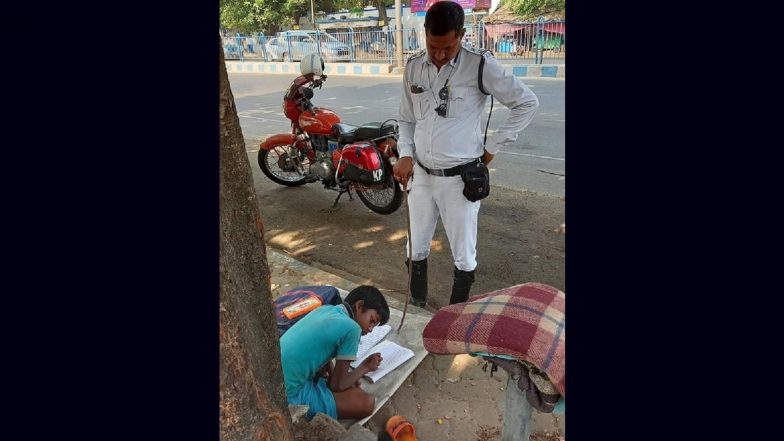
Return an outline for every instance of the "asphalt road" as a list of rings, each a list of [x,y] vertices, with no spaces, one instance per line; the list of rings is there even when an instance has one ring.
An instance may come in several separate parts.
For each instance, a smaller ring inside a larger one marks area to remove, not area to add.
[[[565,196],[565,81],[561,79],[532,79],[523,80],[537,95],[540,101],[540,109],[531,124],[521,133],[516,142],[501,151],[491,165],[492,184],[518,190],[526,190],[556,196]],[[343,122],[357,125],[371,121],[380,121],[397,117],[400,99],[401,76],[370,77],[337,75],[329,77],[323,88],[315,91],[314,103],[318,106],[329,108],[338,113]],[[259,142],[271,134],[290,132],[290,123],[282,113],[282,99],[284,92],[294,78],[293,74],[271,74],[229,73],[230,82],[245,139]],[[509,113],[507,108],[497,102],[494,106],[488,136],[505,120]],[[490,106],[488,101],[486,113]]]

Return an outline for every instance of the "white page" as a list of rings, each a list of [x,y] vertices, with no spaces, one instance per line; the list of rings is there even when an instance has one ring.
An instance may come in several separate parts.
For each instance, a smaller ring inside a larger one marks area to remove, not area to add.
[[[379,343],[392,329],[390,325],[387,324],[379,326],[375,326],[373,331],[361,337],[357,352],[357,360],[363,360],[370,353],[369,350]]]
[[[389,340],[385,340],[372,348],[366,356],[357,359],[350,365],[354,368],[358,367],[367,356],[377,352],[381,353],[382,361],[377,370],[367,373],[365,376],[368,380],[374,383],[415,355],[412,350],[399,345]]]

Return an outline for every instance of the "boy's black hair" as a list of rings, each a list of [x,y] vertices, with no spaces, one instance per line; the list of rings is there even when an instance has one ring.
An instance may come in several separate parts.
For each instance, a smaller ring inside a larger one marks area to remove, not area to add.
[[[372,286],[365,285],[361,285],[349,292],[344,301],[347,303],[353,308],[355,303],[360,300],[364,300],[364,309],[375,309],[381,316],[381,320],[380,325],[386,324],[390,316],[389,307],[384,297],[378,289]]]
[[[449,0],[444,0],[437,2],[430,7],[427,12],[425,18],[424,27],[432,36],[442,36],[451,31],[455,31],[456,35],[459,35],[464,26],[464,12],[462,6]]]

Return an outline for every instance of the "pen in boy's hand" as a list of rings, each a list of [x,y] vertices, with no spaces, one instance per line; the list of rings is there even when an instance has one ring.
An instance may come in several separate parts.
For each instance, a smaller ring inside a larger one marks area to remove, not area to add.
[[[383,359],[378,352],[370,355],[362,364],[370,371],[375,371]]]

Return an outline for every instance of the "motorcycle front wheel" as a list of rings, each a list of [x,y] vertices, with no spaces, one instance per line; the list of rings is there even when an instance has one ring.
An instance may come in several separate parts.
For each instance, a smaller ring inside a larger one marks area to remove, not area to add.
[[[306,178],[300,171],[309,169],[309,160],[303,152],[296,157],[289,156],[290,149],[290,145],[275,145],[269,150],[260,149],[258,155],[258,162],[261,170],[269,179],[278,184],[293,187],[300,186],[306,183]]]
[[[396,211],[400,206],[403,200],[404,195],[399,185],[395,182],[391,172],[391,167],[388,167],[387,180],[383,187],[375,188],[366,188],[362,190],[357,190],[356,192],[361,201],[370,209],[375,212],[384,215],[390,214]]]

